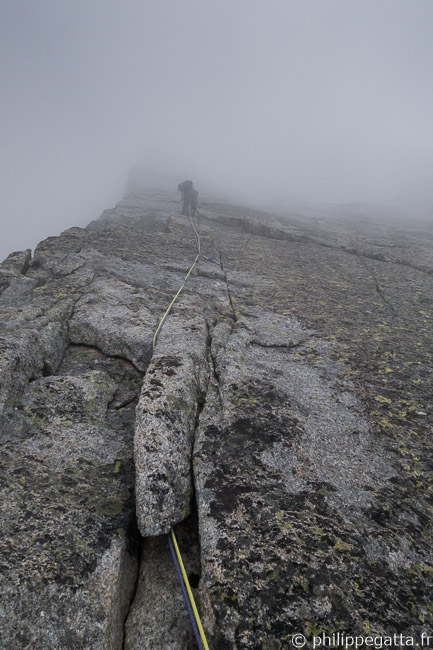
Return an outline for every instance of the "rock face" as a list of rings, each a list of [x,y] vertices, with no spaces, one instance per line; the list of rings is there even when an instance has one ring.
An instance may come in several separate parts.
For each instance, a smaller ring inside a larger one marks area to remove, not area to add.
[[[195,645],[165,536],[174,525],[211,649],[290,648],[293,634],[304,634],[309,648],[315,635],[339,633],[365,636],[403,634],[417,642],[432,629],[432,382],[433,226],[377,219],[307,218],[273,215],[225,204],[201,203],[199,222],[202,255],[154,344],[154,332],[196,255],[196,241],[188,220],[180,216],[175,193],[130,186],[126,198],[86,228],[73,228],[40,243],[31,259],[30,250],[10,255],[0,267],[0,411],[2,451],[0,640],[3,648],[193,649]]]

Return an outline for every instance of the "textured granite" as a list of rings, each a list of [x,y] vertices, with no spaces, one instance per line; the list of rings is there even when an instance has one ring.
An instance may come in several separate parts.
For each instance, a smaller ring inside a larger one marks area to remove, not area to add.
[[[84,228],[72,228],[39,244],[31,259],[29,251],[13,253],[0,267],[0,393],[1,453],[0,640],[6,648],[194,648],[164,533],[175,525],[212,650],[291,647],[292,634],[303,633],[309,645],[315,633],[406,634],[417,640],[432,629],[432,383],[433,225],[397,220],[383,210],[341,207],[330,215],[269,214],[239,206],[201,201],[198,223],[203,254],[152,350],[153,333],[196,255],[196,243],[188,220],[180,215],[175,192],[130,185],[125,199]]]

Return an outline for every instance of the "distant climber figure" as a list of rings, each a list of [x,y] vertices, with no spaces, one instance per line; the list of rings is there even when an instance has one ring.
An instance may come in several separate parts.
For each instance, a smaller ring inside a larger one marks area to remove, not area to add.
[[[178,185],[178,191],[180,191],[182,196],[182,215],[188,215],[190,210],[192,216],[194,216],[197,210],[197,201],[198,193],[193,186],[193,182],[189,180],[186,180],[179,184]]]

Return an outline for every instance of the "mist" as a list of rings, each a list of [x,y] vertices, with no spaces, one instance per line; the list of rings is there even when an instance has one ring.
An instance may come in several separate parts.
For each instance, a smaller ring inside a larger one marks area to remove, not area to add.
[[[2,114],[0,125],[1,159],[1,259],[11,251],[35,246],[40,239],[76,225],[84,225],[121,198],[131,165],[138,164],[178,178],[193,178],[199,192],[203,187],[243,202],[283,206],[298,203],[375,203],[404,206],[408,216],[420,210],[433,214],[433,83],[433,3],[429,0],[325,0],[221,0],[217,3],[204,0],[102,0],[63,2],[56,0],[2,0],[0,27]]]

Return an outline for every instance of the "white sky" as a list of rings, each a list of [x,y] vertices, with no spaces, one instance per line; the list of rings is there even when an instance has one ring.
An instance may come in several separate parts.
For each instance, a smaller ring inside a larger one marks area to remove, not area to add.
[[[0,126],[1,259],[10,251],[34,246],[40,239],[74,225],[84,225],[121,197],[130,166],[137,161],[174,174],[181,180],[191,176],[200,190],[200,180],[242,199],[304,201],[408,203],[412,201],[433,204],[433,0],[63,0],[2,0],[0,10],[0,86],[2,94]]]

